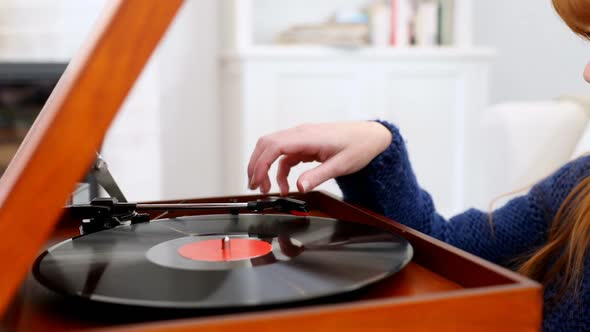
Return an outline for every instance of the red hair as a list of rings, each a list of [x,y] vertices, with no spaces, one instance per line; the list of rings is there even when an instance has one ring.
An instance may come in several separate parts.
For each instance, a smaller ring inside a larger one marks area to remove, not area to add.
[[[561,291],[559,295],[563,295],[567,290],[578,292],[582,281],[584,270],[584,262],[590,247],[590,176],[580,182],[571,192],[559,209],[551,225],[547,243],[533,253],[519,268],[519,272],[546,285],[551,282],[556,283]],[[590,0],[553,0],[553,5],[556,11],[572,31],[584,38],[590,40]]]
[[[590,247],[590,177],[586,177],[573,189],[559,209],[551,225],[547,242],[530,256],[519,268],[519,272],[546,285],[551,282],[556,282],[562,296],[568,290],[578,292],[582,281],[584,269],[584,261]]]
[[[590,39],[590,1],[586,0],[553,0],[553,6],[559,15],[572,31],[586,39]]]

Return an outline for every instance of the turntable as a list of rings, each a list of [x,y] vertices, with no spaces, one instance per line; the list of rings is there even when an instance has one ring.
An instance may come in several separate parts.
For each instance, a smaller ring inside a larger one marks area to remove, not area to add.
[[[212,331],[224,328],[293,331],[307,330],[494,331],[532,331],[541,329],[542,288],[537,283],[443,243],[372,212],[320,192],[293,195],[286,199],[260,195],[161,202],[127,203],[124,198],[100,200],[86,206],[63,208],[63,203],[91,163],[109,125],[125,97],[183,1],[121,0],[111,2],[100,26],[82,52],[71,63],[0,182],[0,260],[5,266],[0,278],[0,309],[4,315],[2,325],[6,330],[39,331],[97,329],[103,331]]]
[[[412,249],[406,240],[392,233],[362,224],[306,215],[307,207],[305,202],[289,198],[276,197],[248,202],[206,203],[140,204],[120,202],[115,198],[95,199],[91,204],[66,207],[67,212],[77,219],[86,220],[80,225],[81,235],[54,245],[39,256],[33,267],[33,274],[36,280],[49,289],[66,297],[82,299],[86,301],[164,311],[174,315],[183,310],[194,316],[204,311],[239,310],[285,305],[339,296],[359,290],[400,271],[411,259]],[[208,211],[227,209],[232,213],[168,218],[153,217],[137,211],[159,211],[160,216],[176,211]],[[278,213],[242,213],[239,211],[258,212],[273,210]]]

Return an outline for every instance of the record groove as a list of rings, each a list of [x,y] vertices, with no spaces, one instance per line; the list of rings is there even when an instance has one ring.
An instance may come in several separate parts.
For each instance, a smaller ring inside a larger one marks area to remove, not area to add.
[[[326,218],[247,214],[238,216],[228,215],[214,215],[155,220],[148,223],[119,227],[71,239],[54,246],[41,255],[35,263],[34,276],[45,286],[61,294],[102,302],[146,307],[190,309],[221,309],[286,304],[322,298],[355,291],[398,272],[410,261],[413,251],[409,243],[399,236],[365,225]],[[178,249],[184,246],[211,240],[222,241],[226,236],[230,239],[250,239],[267,243],[272,250],[262,256],[239,260],[217,261],[196,260],[181,256]]]

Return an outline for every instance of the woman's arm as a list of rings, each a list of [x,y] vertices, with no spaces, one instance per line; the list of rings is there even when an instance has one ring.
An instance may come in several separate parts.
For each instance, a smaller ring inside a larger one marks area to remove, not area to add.
[[[311,190],[329,179],[359,171],[378,155],[385,150],[392,140],[391,132],[381,124],[371,121],[354,121],[349,122],[314,124],[303,125],[277,132],[261,137],[258,141],[249,161],[248,170],[249,187],[253,190],[259,188],[261,192],[266,193],[270,190],[271,184],[268,174],[271,165],[280,158],[278,165],[277,180],[282,195],[288,194],[289,189],[287,177],[291,168],[302,162],[319,161],[320,165],[303,173],[298,179],[297,184],[299,191],[304,192]]]
[[[554,174],[533,187],[528,194],[514,199],[501,208],[493,212],[492,217],[486,212],[471,209],[452,218],[448,221],[438,214],[429,194],[420,187],[410,164],[403,139],[396,127],[386,122],[357,121],[341,123],[304,125],[264,136],[258,142],[250,160],[248,171],[251,189],[259,188],[264,194],[270,190],[269,168],[279,158],[277,180],[283,195],[289,191],[287,178],[290,168],[301,162],[314,161],[322,162],[319,166],[302,174],[297,181],[300,192],[309,191],[326,180],[336,178],[343,191],[346,200],[365,206],[411,227],[496,263],[507,264],[513,259],[534,249],[546,239],[548,227],[559,207],[571,190],[590,171],[590,157],[581,158],[566,165]],[[490,222],[493,221],[493,235]]]
[[[489,213],[472,209],[446,220],[436,212],[435,206],[429,194],[419,186],[411,166],[403,139],[396,127],[390,124],[382,122],[393,134],[392,144],[386,150],[359,172],[337,178],[346,200],[369,208],[383,214],[392,219],[491,261],[501,264],[510,264],[513,259],[528,252],[546,241],[548,227],[559,207],[575,184],[585,176],[590,168],[590,158],[581,158],[566,165],[549,177],[537,184],[525,195],[515,198],[502,207],[493,212],[491,219]]]

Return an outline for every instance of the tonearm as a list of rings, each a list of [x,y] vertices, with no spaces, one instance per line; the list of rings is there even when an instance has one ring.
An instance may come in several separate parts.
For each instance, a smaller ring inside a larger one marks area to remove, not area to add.
[[[194,203],[169,203],[165,204],[137,203],[128,202],[110,172],[107,164],[97,152],[97,158],[92,171],[99,185],[103,187],[111,197],[94,199],[88,204],[78,204],[66,206],[66,211],[74,218],[83,220],[80,231],[82,235],[116,227],[125,224],[136,224],[150,221],[150,216],[144,211],[180,211],[213,210],[226,210],[232,214],[237,214],[241,211],[259,212],[267,210],[272,210],[299,215],[304,214],[308,212],[307,204],[302,201],[286,197],[271,197],[267,199],[247,202]]]

